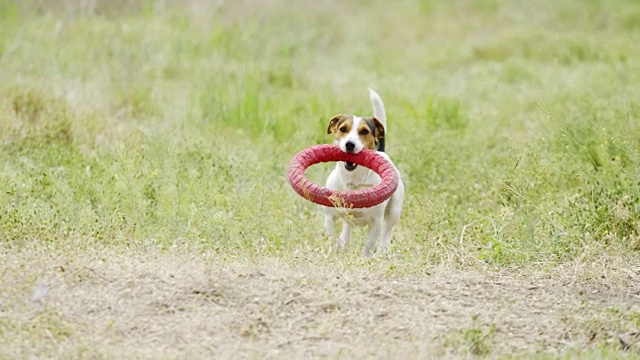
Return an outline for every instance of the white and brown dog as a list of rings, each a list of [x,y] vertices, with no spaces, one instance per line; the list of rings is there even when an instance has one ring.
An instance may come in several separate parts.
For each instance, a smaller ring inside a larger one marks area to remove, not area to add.
[[[325,227],[330,240],[335,242],[336,250],[342,250],[349,243],[353,226],[368,226],[367,240],[362,253],[364,257],[370,257],[379,241],[379,250],[385,251],[390,248],[393,227],[399,219],[402,209],[405,191],[403,183],[400,179],[397,189],[389,199],[378,205],[370,208],[352,209],[325,207]],[[373,117],[361,117],[341,114],[330,118],[327,133],[335,135],[335,143],[339,144],[341,151],[357,154],[364,148],[376,151],[392,164],[389,156],[385,153],[386,117],[384,106],[380,96],[373,90],[369,88],[370,98],[373,108]],[[377,173],[365,167],[349,162],[337,162],[336,168],[332,171],[327,180],[326,187],[339,191],[345,191],[356,190],[375,186],[381,182],[381,178]],[[345,221],[340,237],[336,239],[334,231],[336,221],[338,217],[342,217]]]

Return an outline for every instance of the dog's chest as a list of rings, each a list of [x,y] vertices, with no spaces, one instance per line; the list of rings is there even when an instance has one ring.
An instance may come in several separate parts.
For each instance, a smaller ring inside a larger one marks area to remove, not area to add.
[[[375,186],[380,183],[381,179],[379,175],[368,169],[364,167],[359,167],[353,171],[349,172],[342,169],[343,168],[338,168],[339,175],[342,191],[352,191],[364,189],[369,188]]]
[[[368,224],[372,221],[372,217],[370,211],[364,210],[344,210],[343,217],[352,224],[356,226],[364,226]]]

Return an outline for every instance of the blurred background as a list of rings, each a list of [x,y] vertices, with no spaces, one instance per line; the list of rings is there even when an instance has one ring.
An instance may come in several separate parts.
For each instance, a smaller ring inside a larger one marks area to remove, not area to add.
[[[386,104],[389,124],[387,146],[408,187],[406,210],[396,234],[396,252],[411,262],[461,266],[550,263],[599,257],[605,247],[622,256],[632,256],[639,247],[640,134],[638,130],[640,75],[640,10],[635,1],[398,1],[394,2],[278,0],[266,1],[98,1],[0,1],[0,184],[0,236],[8,247],[38,242],[170,247],[178,243],[209,247],[223,253],[288,255],[325,247],[320,210],[293,193],[284,177],[288,160],[298,151],[313,144],[331,142],[325,131],[328,119],[336,113],[371,114],[366,87],[377,89]],[[308,176],[322,183],[330,165],[311,168]]]

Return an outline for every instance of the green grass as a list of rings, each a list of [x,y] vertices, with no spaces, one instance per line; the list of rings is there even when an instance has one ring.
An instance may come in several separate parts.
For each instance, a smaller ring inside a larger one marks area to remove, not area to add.
[[[613,257],[625,263],[637,263],[640,246],[640,95],[640,10],[635,1],[417,1],[372,4],[362,1],[339,2],[285,1],[254,5],[190,0],[186,2],[106,1],[84,2],[0,0],[0,242],[6,251],[19,252],[24,248],[79,249],[123,247],[136,251],[152,248],[169,252],[177,245],[243,258],[273,257],[287,259],[327,249],[320,210],[296,195],[286,181],[286,164],[296,152],[313,144],[329,142],[325,123],[336,113],[370,114],[366,86],[377,89],[385,102],[389,121],[387,146],[407,185],[406,207],[394,238],[392,259],[380,259],[381,265],[352,260],[349,267],[378,267],[383,274],[420,275],[442,266],[460,270],[524,268],[544,272],[570,263],[591,264]],[[484,355],[492,350],[483,344],[485,331],[462,334],[472,354]],[[330,167],[322,165],[308,171],[315,181],[322,182]],[[363,243],[359,232],[346,257],[355,259]]]

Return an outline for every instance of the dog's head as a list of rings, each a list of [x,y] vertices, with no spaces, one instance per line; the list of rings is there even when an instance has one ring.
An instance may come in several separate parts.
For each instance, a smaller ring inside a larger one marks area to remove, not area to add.
[[[339,145],[341,150],[348,153],[358,154],[364,148],[372,150],[381,150],[377,147],[384,141],[385,131],[383,124],[379,120],[374,117],[361,117],[339,114],[330,119],[327,131],[328,134],[334,134],[335,138],[335,143]],[[356,168],[356,165],[352,163],[346,163],[347,170],[352,170]]]

